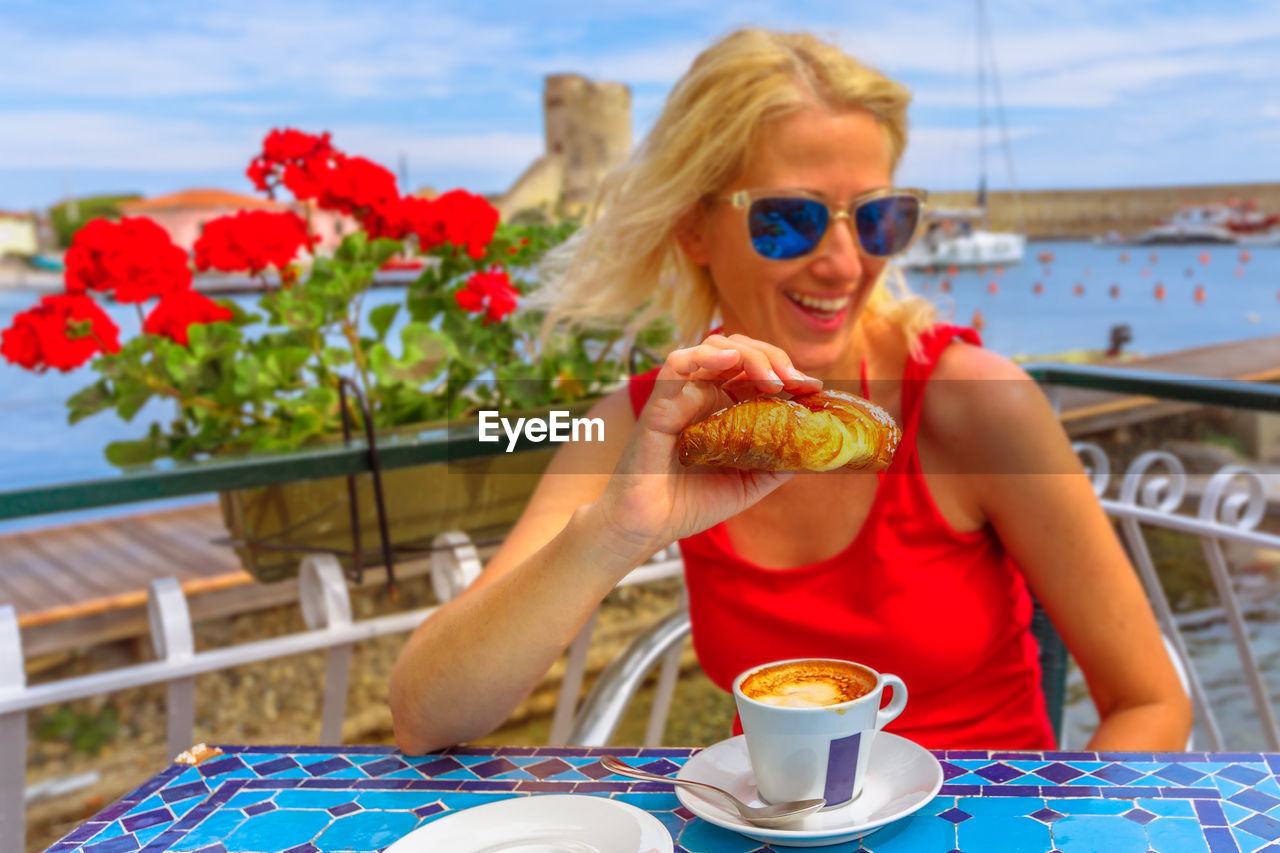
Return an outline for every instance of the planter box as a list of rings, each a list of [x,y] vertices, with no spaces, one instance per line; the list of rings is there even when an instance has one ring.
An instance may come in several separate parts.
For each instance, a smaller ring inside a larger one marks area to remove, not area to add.
[[[432,537],[449,530],[462,530],[473,534],[502,533],[518,519],[557,447],[381,471],[391,546],[429,547]],[[262,581],[272,582],[295,576],[305,550],[285,550],[291,545],[351,552],[350,502],[346,477],[338,477],[223,492],[219,496],[221,510],[229,532],[235,539],[266,544],[267,548],[239,547],[235,549],[245,569]],[[364,567],[383,564],[372,474],[361,474],[355,477]],[[339,557],[345,568],[352,564],[350,557]]]

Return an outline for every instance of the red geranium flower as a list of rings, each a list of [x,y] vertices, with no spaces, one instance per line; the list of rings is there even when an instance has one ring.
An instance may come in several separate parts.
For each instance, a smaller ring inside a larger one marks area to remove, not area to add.
[[[427,233],[427,241],[423,243],[423,233],[419,234],[420,244],[425,250],[446,241],[458,248],[465,247],[471,258],[482,259],[486,247],[493,238],[500,216],[499,212],[484,197],[456,188],[434,199],[436,221],[432,230]]]
[[[315,239],[308,236],[305,220],[291,211],[276,213],[265,211],[243,211],[238,213],[209,221],[194,246],[196,268],[202,270],[215,269],[227,272],[247,271],[254,276],[272,265],[278,270],[284,270],[296,257],[300,249],[311,247]]]
[[[162,298],[144,321],[144,330],[150,334],[167,337],[184,346],[188,344],[188,329],[193,324],[206,324],[230,320],[233,315],[229,309],[220,305],[197,291],[188,290],[177,292]]]
[[[331,157],[342,156],[330,145],[330,133],[314,135],[288,128],[271,130],[264,140],[262,152],[251,161],[246,173],[257,189],[270,195],[282,181],[299,200],[317,197],[322,186],[312,175],[324,172]]]
[[[117,224],[100,218],[93,220],[77,231],[65,259],[65,282],[68,293],[85,293],[89,291],[112,292],[117,302],[139,302],[189,287],[192,279],[186,253],[174,244],[166,231],[150,219],[125,217]]]
[[[14,316],[12,326],[0,333],[0,354],[9,361],[30,370],[40,371],[51,367],[66,372],[82,365],[99,352],[119,352],[118,327],[91,298],[82,294],[58,294],[44,297],[38,306]]]
[[[489,272],[477,272],[468,279],[465,287],[455,292],[455,300],[462,309],[475,313],[486,311],[485,324],[500,321],[517,308],[518,291],[510,284],[508,275],[503,269]]]

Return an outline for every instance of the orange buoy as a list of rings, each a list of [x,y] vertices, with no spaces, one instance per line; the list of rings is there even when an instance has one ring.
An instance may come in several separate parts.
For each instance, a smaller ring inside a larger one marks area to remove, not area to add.
[[[1120,263],[1127,263],[1129,259],[1128,252],[1121,252],[1118,259]]]
[[[1076,283],[1073,288],[1074,295],[1079,296],[1083,295],[1084,291],[1084,286],[1080,283]]]
[[[1242,250],[1239,255],[1240,263],[1248,263],[1251,258],[1251,253],[1247,250]]]
[[[1044,250],[1037,255],[1038,260],[1042,263],[1051,263],[1055,258],[1053,251]]]
[[[939,284],[939,290],[943,292],[949,292],[951,289],[951,282],[947,279],[943,279]]]
[[[985,325],[985,318],[980,310],[975,310],[970,323],[971,327],[976,331],[981,332]]]
[[[1193,296],[1196,303],[1200,304],[1204,302],[1206,297],[1206,290],[1202,284],[1196,286]]]
[[[1109,292],[1110,297],[1114,299],[1119,297],[1120,293],[1120,289],[1118,284],[1114,283],[1110,285]]]
[[[1208,251],[1200,252],[1199,258],[1199,262],[1203,265],[1207,265],[1210,261],[1211,256]]]
[[[1001,266],[996,266],[994,269],[994,274],[997,276],[1002,276],[1004,273],[1004,268]]]
[[[958,266],[951,264],[947,269],[947,274],[953,276],[958,274]]]
[[[990,280],[987,286],[987,292],[992,295],[998,294],[999,289],[999,284],[994,280]]]
[[[1037,295],[1043,294],[1044,288],[1042,282],[1036,281],[1033,286],[1033,293]]]
[[[979,265],[976,271],[978,276],[985,276],[987,272],[987,269],[985,265]]]
[[[1166,297],[1166,291],[1165,286],[1158,281],[1155,286],[1154,292],[1155,300],[1161,301]]]

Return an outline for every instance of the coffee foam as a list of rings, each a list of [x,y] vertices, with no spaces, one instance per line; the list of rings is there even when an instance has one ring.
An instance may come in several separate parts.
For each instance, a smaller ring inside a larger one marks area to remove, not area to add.
[[[740,685],[741,692],[749,698],[768,704],[790,707],[823,707],[856,700],[875,688],[875,676],[863,668],[849,663],[818,660],[803,660],[767,666],[747,676]]]

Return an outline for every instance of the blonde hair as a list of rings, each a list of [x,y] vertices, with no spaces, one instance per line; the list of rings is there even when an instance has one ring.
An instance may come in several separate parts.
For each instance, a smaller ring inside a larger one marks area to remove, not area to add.
[[[681,346],[700,341],[711,327],[717,310],[715,289],[707,271],[688,259],[676,240],[677,223],[696,205],[728,185],[744,167],[764,124],[816,103],[834,110],[860,108],[873,114],[885,131],[890,145],[892,169],[896,169],[906,143],[909,90],[812,35],[750,30],[737,31],[702,52],[671,92],[656,123],[631,158],[603,180],[585,226],[543,260],[544,284],[534,304],[547,309],[547,329],[565,325],[578,328],[623,327],[628,339],[655,319],[670,318]],[[900,272],[888,264],[869,299],[866,311],[889,320],[902,331],[914,350],[918,334],[934,322],[936,311],[928,301],[910,292]]]

